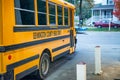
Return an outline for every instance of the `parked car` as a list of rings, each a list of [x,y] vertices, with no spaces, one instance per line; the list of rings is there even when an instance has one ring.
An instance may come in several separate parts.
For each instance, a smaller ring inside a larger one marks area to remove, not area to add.
[[[109,27],[109,21],[105,20],[107,21],[104,21],[94,22],[94,26],[100,28],[105,27]],[[111,23],[111,27],[116,28],[120,27],[120,24],[118,24],[111,22],[110,25]]]
[[[88,28],[84,27],[75,26],[76,33],[77,32],[83,31],[88,30],[86,29]]]

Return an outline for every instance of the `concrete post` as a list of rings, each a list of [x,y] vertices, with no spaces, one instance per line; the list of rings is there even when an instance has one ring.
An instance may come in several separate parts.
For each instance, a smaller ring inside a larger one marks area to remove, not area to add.
[[[86,64],[82,62],[82,63],[77,64],[76,68],[77,66],[77,80],[86,80]]]
[[[95,49],[95,74],[100,75],[102,73],[101,66],[101,51],[100,46],[96,46]]]

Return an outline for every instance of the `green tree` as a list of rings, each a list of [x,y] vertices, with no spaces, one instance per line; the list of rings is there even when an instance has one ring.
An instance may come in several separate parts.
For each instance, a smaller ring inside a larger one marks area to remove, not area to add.
[[[73,4],[74,4],[74,0],[64,0]]]
[[[120,21],[120,0],[114,0],[115,6],[115,11],[114,9],[113,13]]]
[[[73,2],[73,0],[65,0],[66,1],[71,2],[69,3],[75,3],[74,4],[76,8],[76,10],[75,15],[78,16],[79,16],[79,27],[82,27],[82,25],[85,19],[87,19],[91,17],[91,9],[94,5],[94,0],[74,0],[75,1]]]
[[[81,14],[81,17],[84,19],[85,18],[90,18],[91,16],[91,9],[94,5],[94,0],[64,0],[74,4],[76,7],[76,14],[75,12],[76,16],[79,16]],[[81,6],[80,5],[80,1],[82,1]],[[80,6],[81,8],[81,13],[80,12]],[[75,1],[75,2],[74,3],[74,1]]]

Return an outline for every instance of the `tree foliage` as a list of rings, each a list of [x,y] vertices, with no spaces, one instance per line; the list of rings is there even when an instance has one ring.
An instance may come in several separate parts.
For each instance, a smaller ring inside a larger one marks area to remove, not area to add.
[[[91,16],[91,9],[94,5],[94,0],[82,0],[82,18],[90,18]],[[76,15],[78,16],[80,13],[80,0],[64,0],[72,3],[76,6]],[[75,1],[75,2],[74,3],[74,1]]]
[[[113,13],[120,21],[120,0],[114,0],[115,5],[115,9]]]

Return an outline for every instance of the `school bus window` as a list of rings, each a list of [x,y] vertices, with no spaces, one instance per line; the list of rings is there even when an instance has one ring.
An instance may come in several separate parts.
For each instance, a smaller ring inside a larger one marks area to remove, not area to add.
[[[64,8],[64,19],[65,25],[68,25],[68,8]]]
[[[15,0],[15,7],[23,9],[32,10],[34,10],[34,0]]]
[[[62,10],[62,6],[57,5],[59,6],[57,6],[58,18],[58,25],[62,25],[63,23],[63,19]]]
[[[34,10],[34,0],[15,0],[15,10],[16,24],[19,25],[35,25],[35,21]]]
[[[37,0],[38,10],[38,24],[41,25],[46,25],[47,24],[46,19],[46,1],[44,0]]]
[[[55,16],[56,18],[55,9],[55,4],[51,3],[49,3],[49,13],[50,21],[50,25],[55,25],[56,23],[56,19]]]

